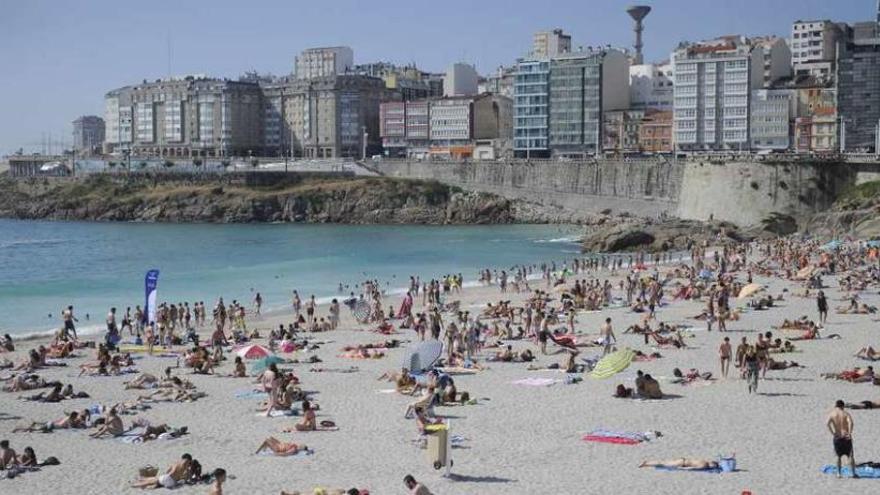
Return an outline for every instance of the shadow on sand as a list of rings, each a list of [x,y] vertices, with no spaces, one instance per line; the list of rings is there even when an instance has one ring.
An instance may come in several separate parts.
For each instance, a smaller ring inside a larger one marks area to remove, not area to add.
[[[509,479],[492,476],[474,476],[452,473],[448,477],[451,481],[458,482],[490,483],[514,483],[518,480]]]

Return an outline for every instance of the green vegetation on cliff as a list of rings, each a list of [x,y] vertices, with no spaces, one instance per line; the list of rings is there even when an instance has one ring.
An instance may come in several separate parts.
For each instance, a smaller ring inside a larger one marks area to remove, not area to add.
[[[491,194],[469,193],[437,182],[350,176],[315,176],[295,174],[261,174],[231,174],[224,176],[198,176],[174,174],[96,175],[76,179],[48,180],[39,179],[23,180],[0,178],[0,217],[36,219],[171,222],[216,222],[405,223],[441,224],[446,223],[510,223],[514,221],[513,203]]]

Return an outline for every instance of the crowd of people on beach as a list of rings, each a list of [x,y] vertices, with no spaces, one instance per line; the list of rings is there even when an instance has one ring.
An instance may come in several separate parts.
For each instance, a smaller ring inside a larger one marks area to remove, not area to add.
[[[483,287],[497,287],[498,300],[486,301],[480,308],[464,307],[455,299],[466,285],[461,272],[425,280],[413,274],[395,309],[395,298],[374,278],[351,287],[340,283],[340,295],[323,307],[313,294],[303,301],[298,291],[291,292],[289,322],[270,329],[260,328],[266,302],[257,291],[250,306],[235,300],[227,305],[221,296],[209,311],[204,302],[160,303],[150,315],[138,305],[118,315],[115,306],[107,311],[105,336],[97,342],[77,334],[78,319],[71,304],[61,312],[61,327],[48,345],[37,345],[20,362],[3,361],[10,374],[1,377],[4,392],[19,394],[21,400],[51,403],[90,397],[69,384],[39,376],[94,352],[94,359],[79,363],[79,376],[132,376],[122,386],[139,394],[127,401],[75,410],[53,420],[33,419],[14,428],[11,433],[51,433],[58,430],[83,430],[90,439],[131,437],[135,443],[200,434],[184,425],[151,424],[145,417],[156,403],[191,403],[207,396],[181,370],[228,379],[250,379],[258,413],[270,417],[297,415],[298,420],[282,430],[283,434],[339,430],[329,416],[289,366],[303,364],[312,372],[351,373],[360,369],[323,367],[315,352],[329,345],[318,337],[339,329],[344,307],[361,327],[382,336],[380,341],[342,346],[338,356],[347,359],[380,359],[400,348],[404,340],[413,342],[405,351],[418,358],[378,377],[394,384],[394,392],[408,397],[403,417],[414,423],[420,445],[446,423],[439,408],[474,404],[478,400],[456,382],[456,376],[481,373],[491,366],[519,366],[528,371],[559,370],[571,385],[619,360],[626,360],[614,376],[630,364],[664,359],[664,354],[693,352],[690,342],[698,325],[718,334],[718,370],[674,369],[669,379],[636,370],[631,387],[625,380],[608,391],[616,398],[654,401],[668,399],[671,386],[697,386],[730,379],[742,379],[749,394],[755,394],[768,373],[806,366],[790,358],[804,345],[842,338],[825,331],[830,308],[825,281],[835,278],[846,302],[834,312],[853,316],[874,314],[876,309],[860,300],[859,292],[880,285],[880,249],[860,241],[827,247],[816,241],[780,239],[720,246],[690,244],[684,257],[670,253],[591,256],[571,260],[477,271],[475,282]],[[228,475],[223,467],[208,471],[187,453],[160,474],[157,469],[144,469],[130,486],[142,488],[170,488],[184,484],[210,484],[209,493],[221,494]],[[837,401],[828,419],[839,475],[843,473],[840,459],[848,457],[851,475],[858,475],[852,447],[853,418],[847,410],[880,408],[880,401]],[[0,443],[0,468],[10,476],[60,463],[54,456],[38,463],[33,448],[27,446],[19,456],[4,439]],[[732,342],[730,331],[756,310],[779,313],[778,325]],[[268,436],[255,448],[258,455],[287,456],[311,455],[314,451],[303,443]],[[637,467],[697,470],[723,469],[718,460],[680,457],[644,462]],[[610,315],[585,333],[578,315],[597,312],[637,314],[638,322],[618,332]],[[880,384],[871,366],[820,373],[828,380]],[[700,306],[691,323],[663,321],[661,307],[687,303]],[[783,315],[779,304],[789,298],[815,299],[816,315]],[[158,376],[138,369],[139,359],[177,359]],[[756,279],[775,278],[796,289],[773,294]],[[880,360],[880,350],[864,345],[855,352],[855,358],[870,361]],[[428,495],[430,491],[409,474],[403,482],[411,494]],[[12,353],[23,344],[6,334],[0,342],[1,353]],[[301,361],[280,356],[298,351],[311,356]],[[560,362],[539,365],[536,360],[560,354]],[[262,359],[258,372],[244,362]],[[369,493],[357,487],[340,493]],[[641,341],[646,349],[630,349]]]

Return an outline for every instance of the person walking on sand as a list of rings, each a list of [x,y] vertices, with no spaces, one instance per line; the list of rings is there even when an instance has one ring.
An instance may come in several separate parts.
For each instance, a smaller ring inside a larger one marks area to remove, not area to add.
[[[604,347],[603,352],[603,356],[608,354],[611,352],[613,343],[616,341],[611,322],[611,318],[606,318],[605,322],[600,329],[602,340]]]
[[[722,377],[726,379],[728,375],[731,358],[731,346],[729,337],[724,337],[723,341],[719,348],[719,355],[721,370]]]
[[[829,415],[827,422],[827,426],[833,437],[833,445],[837,458],[838,478],[842,477],[841,469],[842,457],[847,456],[849,460],[853,478],[858,478],[856,471],[856,466],[854,461],[852,440],[853,420],[850,414],[844,409],[845,403],[841,400],[837,400],[834,408]]]
[[[827,322],[828,307],[828,303],[824,292],[820,290],[817,295],[816,299],[819,316],[819,322],[822,326]]]
[[[76,332],[75,324],[74,323],[79,321],[74,315],[73,310],[73,306],[71,305],[66,309],[62,311],[62,316],[64,327],[64,335],[68,338],[72,335],[74,340],[78,340]]]

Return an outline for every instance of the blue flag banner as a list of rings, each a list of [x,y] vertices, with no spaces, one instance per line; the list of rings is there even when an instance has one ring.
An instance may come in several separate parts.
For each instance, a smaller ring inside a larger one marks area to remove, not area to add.
[[[146,272],[145,283],[145,307],[144,312],[145,324],[149,324],[155,322],[156,316],[156,301],[159,273],[159,269],[153,269]]]

